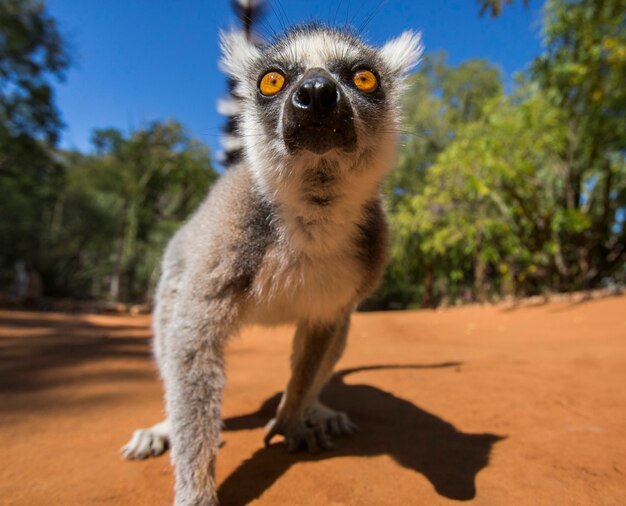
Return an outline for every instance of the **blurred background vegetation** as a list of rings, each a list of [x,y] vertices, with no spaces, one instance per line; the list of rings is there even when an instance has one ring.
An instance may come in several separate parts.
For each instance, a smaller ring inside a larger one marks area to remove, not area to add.
[[[544,53],[533,62],[530,71],[517,77],[513,90],[505,92],[499,69],[485,60],[470,60],[458,66],[447,65],[445,54],[430,54],[410,81],[399,159],[385,186],[393,234],[391,262],[380,291],[365,305],[370,308],[424,307],[593,288],[625,283],[626,271],[626,0],[547,0],[543,20]],[[217,176],[207,146],[191,137],[176,120],[154,123],[127,135],[116,129],[94,129],[90,153],[64,151],[55,147],[63,124],[53,99],[53,86],[72,64],[56,23],[39,0],[0,0],[0,289],[5,299],[53,297],[149,303],[158,276],[159,260],[168,238],[200,202]],[[477,13],[496,16],[513,0],[478,0]]]

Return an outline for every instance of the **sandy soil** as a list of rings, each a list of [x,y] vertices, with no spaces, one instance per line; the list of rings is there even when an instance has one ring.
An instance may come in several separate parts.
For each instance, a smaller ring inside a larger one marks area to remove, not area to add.
[[[354,317],[349,347],[326,394],[327,402],[348,412],[361,429],[356,436],[337,440],[336,449],[317,455],[289,455],[280,443],[263,448],[263,428],[287,379],[291,328],[249,329],[231,343],[228,355],[228,381],[224,404],[226,427],[218,465],[219,494],[223,505],[431,505],[464,503],[488,505],[625,505],[626,497],[626,296],[579,304],[551,303],[537,308],[471,307],[439,311],[358,314]],[[118,450],[135,428],[154,423],[163,416],[161,386],[150,357],[148,317],[49,314],[0,311],[0,503],[26,505],[89,505],[93,504],[164,505],[171,503],[173,479],[168,455],[140,463],[120,460]]]

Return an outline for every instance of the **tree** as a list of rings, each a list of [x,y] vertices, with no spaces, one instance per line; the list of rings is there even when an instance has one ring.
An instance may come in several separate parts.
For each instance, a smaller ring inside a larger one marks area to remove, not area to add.
[[[51,80],[63,78],[69,63],[67,51],[55,21],[47,12],[43,4],[33,0],[0,0],[0,192],[3,196],[0,200],[0,283],[7,283],[11,276],[13,263],[21,259],[37,265],[43,252],[40,248],[47,243],[40,239],[48,234],[43,224],[59,187],[63,184],[63,169],[51,154],[51,148],[57,139],[61,124],[60,116],[54,104]]]
[[[52,78],[62,79],[69,64],[69,59],[66,48],[55,21],[46,11],[43,3],[33,0],[3,0],[0,4],[0,138],[3,155],[0,159],[0,172],[11,171],[10,160],[22,161],[27,152],[21,150],[19,159],[14,157],[9,158],[6,148],[9,141],[13,143],[28,143],[29,148],[37,147],[36,141],[56,142],[62,124],[53,100],[53,92],[50,82]]]
[[[445,299],[481,300],[502,294],[527,295],[545,291],[588,288],[626,276],[626,87],[626,0],[548,0],[544,14],[545,53],[533,63],[530,75],[520,79],[512,96],[503,95],[498,81],[475,62],[444,71],[441,61],[430,60],[409,90],[405,142],[388,188],[394,233],[391,267],[380,295],[383,299],[426,305]],[[505,2],[481,2],[499,7]]]
[[[567,246],[564,255],[570,277],[578,284],[586,287],[596,285],[603,277],[623,268],[626,257],[626,229],[623,216],[626,205],[625,155],[626,151],[626,22],[626,0],[580,0],[576,1],[550,0],[545,5],[544,38],[547,50],[533,65],[533,74],[544,90],[552,103],[563,111],[568,132],[566,144],[560,155],[566,190],[562,205],[569,213],[583,211],[590,219],[587,227],[560,238]]]
[[[127,136],[115,129],[96,130],[93,136],[94,154],[57,151],[54,156],[64,172],[45,203],[39,202],[39,196],[16,192],[6,197],[15,213],[0,221],[0,234],[6,231],[8,239],[4,245],[9,257],[31,260],[43,278],[46,295],[56,296],[109,298],[113,300],[140,301],[149,300],[158,276],[160,259],[168,239],[199,203],[216,177],[207,147],[189,136],[181,125],[174,121],[154,123]],[[41,214],[32,214],[27,211],[35,204],[45,211]]]
[[[463,124],[474,120],[480,117],[484,106],[490,98],[500,93],[502,89],[501,79],[499,70],[484,60],[471,60],[456,67],[447,66],[444,53],[435,53],[424,58],[417,73],[409,78],[409,88],[406,94],[404,122],[402,128],[402,147],[397,165],[387,181],[387,193],[393,205],[401,201],[403,196],[413,191],[423,178],[425,171],[434,161],[436,157],[449,143],[454,137],[456,130]]]
[[[407,235],[417,230],[422,238],[420,248],[427,254],[440,256],[443,267],[438,274],[449,296],[457,296],[463,287],[473,287],[472,299],[485,300],[491,292],[526,293],[535,287],[557,285],[553,277],[562,263],[559,237],[563,230],[584,224],[585,216],[563,216],[558,203],[563,191],[559,172],[555,167],[558,151],[565,144],[565,132],[560,111],[552,106],[535,86],[512,97],[500,96],[489,102],[482,118],[463,127],[455,139],[439,157],[428,173],[423,191],[416,195],[398,219],[399,227]]]
[[[423,306],[434,304],[434,291],[435,273],[441,260],[434,252],[421,249],[422,238],[418,229],[406,229],[402,223],[412,199],[423,191],[428,171],[439,155],[454,139],[459,129],[465,124],[482,117],[485,106],[491,98],[500,94],[502,90],[499,70],[483,60],[472,60],[455,67],[447,66],[444,54],[435,54],[425,59],[419,71],[411,78],[405,102],[405,120],[403,125],[402,144],[396,167],[386,182],[386,192],[392,215],[391,221],[394,234],[391,263],[377,297],[405,305],[420,300]]]
[[[207,147],[189,136],[181,125],[174,121],[154,123],[126,137],[116,129],[95,130],[92,138],[96,154],[70,169],[70,180],[79,184],[79,178],[89,178],[80,191],[92,193],[91,199],[97,199],[101,215],[107,216],[108,246],[103,250],[94,252],[94,258],[88,263],[94,267],[95,256],[99,257],[98,271],[93,274],[99,279],[98,288],[102,294],[104,287],[104,279],[108,280],[108,297],[113,300],[143,300],[148,297],[157,280],[160,257],[167,241],[173,232],[203,198],[216,175],[212,167]],[[71,212],[65,214],[69,219]]]

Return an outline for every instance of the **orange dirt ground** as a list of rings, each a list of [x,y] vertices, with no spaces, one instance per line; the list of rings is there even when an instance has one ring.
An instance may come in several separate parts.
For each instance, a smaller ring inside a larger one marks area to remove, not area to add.
[[[465,503],[487,505],[626,505],[626,296],[575,304],[563,302],[515,309],[497,306],[430,311],[357,314],[353,320],[348,349],[326,394],[329,405],[345,410],[361,430],[356,436],[336,440],[336,449],[318,455],[288,454],[280,443],[263,448],[264,427],[287,380],[292,328],[248,329],[231,342],[228,353],[228,381],[224,401],[225,430],[217,468],[221,505],[429,505]],[[154,423],[163,416],[161,385],[150,356],[148,317],[78,315],[0,311],[0,502],[4,505],[168,505],[172,499],[173,477],[168,455],[142,462],[123,462],[117,452],[136,428]]]

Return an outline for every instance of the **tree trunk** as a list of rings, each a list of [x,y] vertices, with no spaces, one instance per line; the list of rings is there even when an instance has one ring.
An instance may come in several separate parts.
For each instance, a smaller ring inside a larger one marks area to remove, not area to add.
[[[113,271],[111,274],[109,288],[109,299],[114,302],[119,301],[121,279],[123,266],[124,244],[124,240],[126,233],[126,223],[128,204],[129,203],[125,202],[123,208],[120,218],[117,236],[117,251],[115,263]]]
[[[434,307],[434,270],[432,264],[426,266],[424,277],[424,295],[422,301],[422,307]]]
[[[479,254],[477,254],[474,259],[474,284],[475,300],[478,302],[485,302],[487,298],[486,275],[486,265]]]

